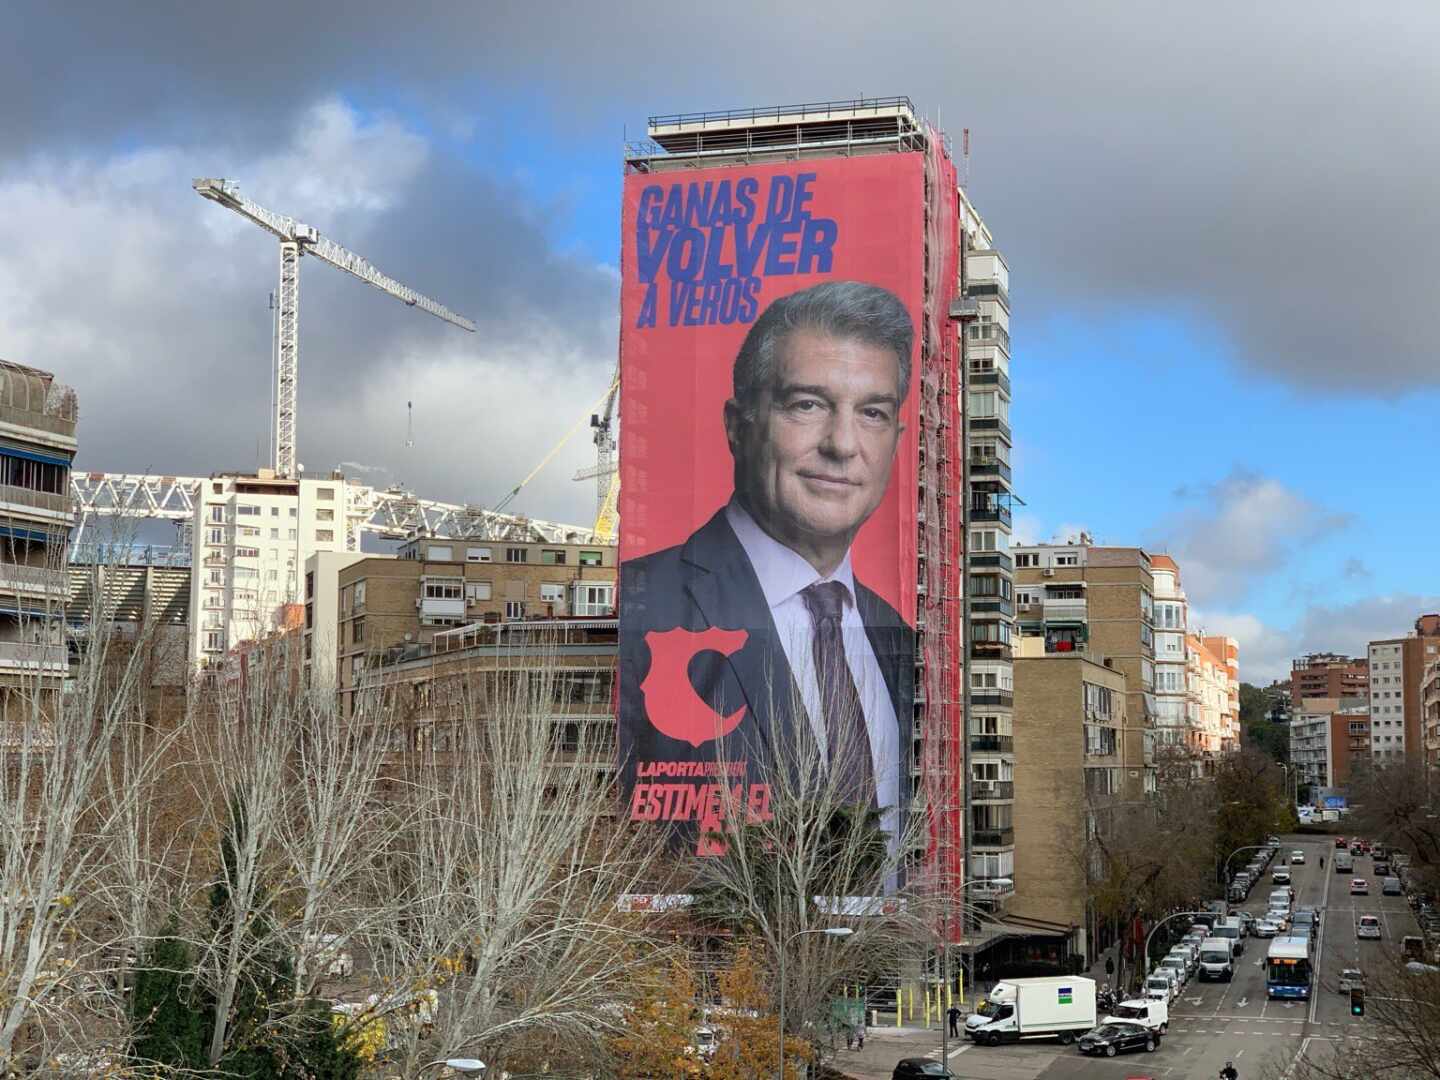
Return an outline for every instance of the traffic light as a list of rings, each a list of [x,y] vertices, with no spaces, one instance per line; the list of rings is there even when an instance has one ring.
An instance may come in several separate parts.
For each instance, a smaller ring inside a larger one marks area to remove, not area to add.
[[[1365,1004],[1364,999],[1365,993],[1363,989],[1358,987],[1353,987],[1350,992],[1350,1012],[1352,1016],[1360,1017],[1364,1017]]]

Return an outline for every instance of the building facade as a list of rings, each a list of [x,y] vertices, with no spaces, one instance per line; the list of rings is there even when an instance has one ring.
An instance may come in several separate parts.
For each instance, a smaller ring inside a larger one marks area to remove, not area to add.
[[[1440,768],[1440,656],[1428,661],[1422,678],[1421,695],[1422,713],[1421,717],[1424,759],[1429,768]]]
[[[192,559],[190,659],[195,670],[220,670],[226,654],[237,645],[284,629],[293,617],[292,606],[303,603],[301,574],[308,558],[317,552],[346,552],[353,524],[350,484],[338,472],[327,479],[286,479],[275,476],[272,470],[262,469],[255,475],[227,474],[213,476],[201,485],[192,523]]]
[[[1413,631],[1405,637],[1370,642],[1368,648],[1372,753],[1378,761],[1392,761],[1409,755],[1418,758],[1424,755],[1424,706],[1422,688],[1427,666],[1440,658],[1440,615],[1428,614],[1417,618]]]
[[[1305,700],[1311,698],[1324,698],[1363,697],[1368,695],[1369,673],[1367,658],[1354,658],[1332,653],[1313,653],[1293,660],[1290,686],[1292,714],[1299,714]]]
[[[336,682],[343,716],[353,712],[353,694],[365,680],[364,671],[390,648],[427,646],[440,633],[473,624],[566,618],[602,619],[614,616],[617,549],[612,545],[423,538],[408,542],[395,557],[363,557],[338,570],[334,636]]]
[[[1127,685],[1122,673],[1084,654],[1059,652],[1019,658],[1015,663],[1015,754],[1022,767],[1016,772],[1016,892],[1007,907],[1007,916],[1070,927],[1073,952],[1095,956],[1094,916],[1089,907],[1085,844],[1106,826],[1107,809],[1123,798],[1132,770],[1144,764],[1127,756],[1135,751],[1125,738]]]
[[[1120,672],[1126,680],[1125,745],[1127,798],[1156,790],[1154,732],[1156,724],[1154,586],[1149,555],[1139,548],[1102,547],[1084,543],[1029,545],[1015,548],[1017,613],[1022,656],[1079,653]]]
[[[968,597],[971,632],[965,663],[970,684],[971,715],[967,719],[968,761],[965,808],[969,834],[968,877],[990,883],[973,889],[997,898],[1008,892],[1015,873],[1013,712],[1011,702],[1015,624],[1013,561],[1011,556],[1012,494],[1010,404],[1009,270],[989,231],[962,191],[960,201],[966,240],[964,292],[976,305],[979,313],[964,328],[968,522],[965,587]]]
[[[0,717],[28,716],[31,694],[57,692],[68,669],[64,619],[69,590],[67,575],[68,539],[73,520],[69,476],[77,445],[78,406],[74,390],[55,382],[50,373],[0,360]]]
[[[1160,753],[1188,751],[1192,745],[1188,704],[1188,661],[1186,639],[1189,632],[1188,600],[1182,586],[1180,568],[1174,559],[1167,555],[1151,555],[1151,569],[1154,589],[1155,693],[1156,704],[1155,743]]]

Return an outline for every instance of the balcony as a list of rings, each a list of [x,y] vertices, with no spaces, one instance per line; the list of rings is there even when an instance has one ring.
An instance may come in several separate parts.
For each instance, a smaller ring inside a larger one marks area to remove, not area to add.
[[[68,523],[74,512],[73,501],[68,494],[59,494],[40,491],[8,484],[0,484],[0,503],[8,504],[40,512],[45,515],[60,518]]]
[[[973,801],[1013,801],[1014,795],[1014,781],[988,780],[972,780],[970,788],[970,794]]]
[[[1012,472],[1010,466],[997,458],[971,459],[969,471],[970,477],[976,479],[990,477],[997,477],[1008,484],[1012,479]]]
[[[68,592],[68,580],[65,571],[48,567],[17,564],[0,564],[0,593],[11,595],[37,595],[57,599],[66,597]]]
[[[1013,737],[996,735],[972,735],[970,737],[970,748],[972,752],[987,753],[1013,753]]]
[[[1014,606],[1012,601],[992,596],[972,597],[971,608],[973,614],[997,614],[1011,618],[1014,614]]]
[[[1047,597],[1042,602],[1043,619],[1048,623],[1065,622],[1085,622],[1088,615],[1087,600],[1083,598],[1052,599]]]
[[[970,507],[969,518],[971,524],[990,522],[998,522],[1010,528],[1012,518],[1010,509],[1002,506],[990,506],[986,507]]]
[[[977,571],[986,568],[995,568],[1002,569],[1008,572],[1013,572],[1013,560],[1009,555],[1001,552],[978,552],[967,554],[968,564],[971,570]]]
[[[997,417],[970,417],[969,422],[971,431],[977,433],[994,432],[1003,436],[1007,442],[1011,441],[1011,429],[1007,422]]]
[[[68,652],[66,646],[24,642],[0,641],[0,671],[11,673],[19,672],[63,675],[68,672]]]
[[[1008,708],[1013,707],[1013,693],[1009,691],[999,691],[992,688],[986,688],[971,691],[970,700],[972,706],[1004,707]]]
[[[978,370],[972,369],[969,376],[969,382],[970,388],[991,385],[999,386],[1008,395],[1012,393],[1011,383],[1006,373],[995,368]]]
[[[974,847],[1014,847],[1014,828],[1003,828],[1001,829],[974,829],[971,833],[971,842]]]
[[[1008,661],[1012,659],[1013,653],[1012,646],[1008,643],[992,641],[971,641],[970,656],[977,660],[993,660]]]

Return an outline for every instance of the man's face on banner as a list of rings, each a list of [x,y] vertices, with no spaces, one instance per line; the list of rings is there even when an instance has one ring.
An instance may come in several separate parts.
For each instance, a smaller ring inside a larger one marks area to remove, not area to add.
[[[736,461],[737,489],[761,528],[827,572],[834,569],[858,530],[883,500],[903,426],[899,420],[899,364],[894,351],[862,340],[834,337],[815,330],[797,329],[781,343],[775,380],[748,403],[727,402],[726,432]]]

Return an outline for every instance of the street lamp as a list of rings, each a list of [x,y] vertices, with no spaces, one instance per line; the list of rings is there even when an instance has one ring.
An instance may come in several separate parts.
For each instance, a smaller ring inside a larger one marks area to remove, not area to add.
[[[1282,762],[1275,762],[1276,765],[1284,770],[1286,778],[1285,783],[1285,794],[1288,800],[1290,795],[1290,767],[1286,764]],[[1298,804],[1298,787],[1299,771],[1297,764],[1296,771],[1296,777],[1294,802]]]
[[[812,934],[819,934],[838,938],[847,937],[855,933],[852,927],[832,927],[831,928],[800,930],[791,935],[782,942],[779,958],[779,980],[780,984],[779,1003],[779,1050],[780,1080],[784,1080],[785,1072],[784,1032],[785,1016],[785,958],[789,944],[801,936]]]
[[[963,899],[964,890],[974,886],[981,885],[1003,889],[1013,885],[1013,879],[1006,877],[997,878],[973,878],[961,883],[960,891]],[[948,953],[949,942],[948,935],[950,931],[948,913],[944,935],[942,939],[941,975],[948,992],[949,982]],[[942,1062],[948,1062],[948,1018],[942,1013],[941,1017],[942,1045]],[[970,983],[973,993],[974,983],[974,970],[972,961],[970,968]],[[962,899],[961,919],[965,921],[967,913]],[[965,969],[964,953],[962,949],[961,964],[963,973]]]

